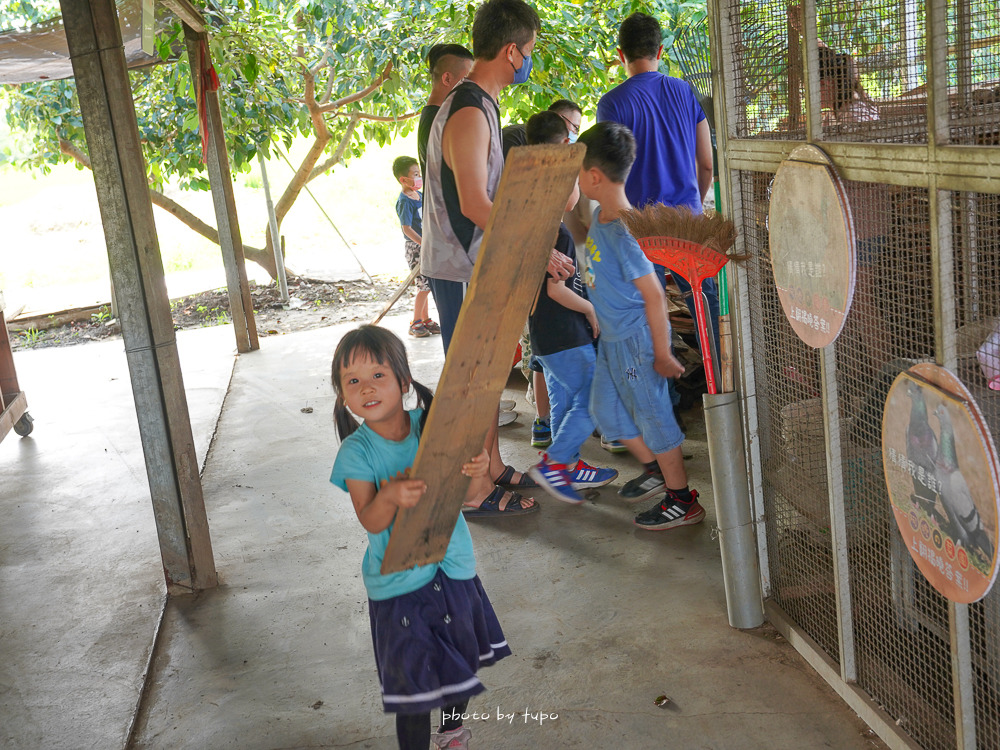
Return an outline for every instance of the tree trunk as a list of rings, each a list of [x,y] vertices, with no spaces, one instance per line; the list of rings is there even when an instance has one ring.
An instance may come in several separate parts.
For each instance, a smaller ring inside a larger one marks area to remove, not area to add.
[[[330,133],[325,129],[321,132],[317,132],[316,137],[307,154],[297,169],[294,175],[274,207],[276,222],[280,230],[281,223],[306,185],[315,166],[330,140]],[[265,232],[265,249],[260,252],[270,254],[272,269],[274,266],[274,243],[276,239],[272,237],[269,222]]]

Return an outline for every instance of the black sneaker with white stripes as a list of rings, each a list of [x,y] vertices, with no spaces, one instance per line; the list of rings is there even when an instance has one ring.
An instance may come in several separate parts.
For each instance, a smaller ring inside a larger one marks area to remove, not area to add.
[[[681,501],[675,493],[667,489],[665,497],[656,505],[649,509],[638,514],[633,521],[636,526],[649,530],[665,530],[688,525],[692,525],[702,522],[705,517],[705,510],[697,501],[698,494],[696,490],[690,490],[691,501],[686,503]]]

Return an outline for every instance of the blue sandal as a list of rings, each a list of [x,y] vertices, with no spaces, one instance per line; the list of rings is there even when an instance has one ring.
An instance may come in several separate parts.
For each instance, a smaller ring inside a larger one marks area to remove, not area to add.
[[[506,490],[497,485],[478,507],[463,506],[462,510],[463,516],[472,517],[523,515],[537,512],[540,505],[536,502],[528,507],[524,502],[525,498],[518,493]],[[509,494],[511,498],[502,510],[500,505],[503,498]]]
[[[512,490],[529,489],[536,489],[540,487],[529,475],[523,472],[520,481],[514,482],[512,481],[514,474],[517,473],[513,466],[506,465],[500,476],[495,480],[495,484],[501,487]]]

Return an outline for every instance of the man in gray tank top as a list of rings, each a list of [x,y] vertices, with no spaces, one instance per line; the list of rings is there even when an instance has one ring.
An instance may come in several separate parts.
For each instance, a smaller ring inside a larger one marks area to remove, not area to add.
[[[446,354],[453,333],[496,194],[504,164],[497,99],[504,87],[527,80],[531,70],[531,55],[541,23],[534,9],[521,0],[487,0],[476,11],[472,32],[474,64],[467,78],[446,97],[432,123],[427,148],[423,218],[424,222],[421,273],[428,278],[436,305]],[[491,476],[498,485],[489,496],[465,509],[467,515],[514,515],[537,511],[537,502],[504,489],[536,487],[535,483],[501,460],[495,422],[486,444],[491,456]]]
[[[497,97],[506,86],[526,81],[531,69],[531,57],[540,23],[536,11],[521,0],[488,0],[477,9],[472,31],[474,64],[466,80],[456,86],[443,102],[431,126],[427,149],[424,201],[424,225],[421,272],[430,282],[442,330],[442,343],[447,351],[490,213],[504,164]],[[562,279],[572,272],[572,265],[557,261]]]

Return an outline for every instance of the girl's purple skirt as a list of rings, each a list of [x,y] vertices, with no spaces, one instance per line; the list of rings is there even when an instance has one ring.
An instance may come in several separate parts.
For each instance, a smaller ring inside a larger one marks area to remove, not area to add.
[[[476,675],[479,666],[489,666],[511,653],[493,609],[478,577],[468,580],[453,580],[439,570],[434,579],[422,588],[408,594],[381,601],[368,600],[374,650],[385,712],[408,714],[426,713],[435,708],[454,705],[486,690]]]

